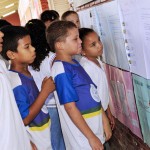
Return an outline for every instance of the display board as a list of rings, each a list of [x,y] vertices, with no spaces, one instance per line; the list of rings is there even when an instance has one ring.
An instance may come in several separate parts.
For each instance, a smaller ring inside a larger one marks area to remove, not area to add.
[[[148,80],[142,77],[138,76],[134,74],[133,75],[134,92],[135,93],[136,101],[139,117],[142,130],[143,138],[144,136],[144,140],[150,147],[150,80]]]
[[[148,0],[140,1],[142,0],[118,0],[122,17],[122,24],[124,28],[125,34],[124,34],[126,42],[126,50],[128,54],[128,59],[130,67],[130,71],[132,72],[148,79],[150,79],[150,66],[149,68],[150,60],[150,52],[149,48],[150,42],[150,1]]]
[[[126,71],[122,71],[119,69],[115,67],[113,67],[109,65],[105,65],[107,75],[110,91],[110,99],[111,99],[110,103],[110,107],[113,114],[117,119],[125,125],[136,135],[141,138],[142,138],[140,128],[137,111],[134,97],[133,88],[132,82],[131,73]]]
[[[104,51],[103,58],[106,63],[125,70],[129,70],[129,66],[128,61],[126,54],[125,46],[125,42],[122,29],[121,24],[119,17],[119,15],[117,1],[113,1],[111,2],[102,4],[102,5],[95,6],[81,11],[79,11],[79,15],[81,23],[81,27],[87,27],[92,28],[98,33],[100,37],[104,47]]]

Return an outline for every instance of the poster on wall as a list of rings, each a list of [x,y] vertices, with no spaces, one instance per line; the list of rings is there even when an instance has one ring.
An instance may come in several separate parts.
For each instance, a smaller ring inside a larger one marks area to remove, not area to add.
[[[97,14],[96,9],[95,7],[91,7],[87,9],[85,9],[83,10],[78,12],[79,17],[80,21],[81,29],[82,27],[91,28],[98,33],[99,36],[100,32],[100,26]]]
[[[106,3],[96,6],[96,10],[97,10],[99,22],[100,26],[100,30],[101,34],[100,35],[102,42],[104,46],[104,60],[106,63],[122,69],[129,71],[129,66],[126,52],[125,47],[125,40],[124,38],[120,20],[120,17],[118,9],[118,5],[117,0],[114,0],[114,1]]]
[[[136,101],[139,117],[142,130],[143,137],[145,142],[150,146],[150,80],[148,80],[144,78],[137,75],[133,74],[134,94],[135,92]]]
[[[149,0],[145,0],[143,3],[141,0],[118,0],[122,17],[122,23],[124,27],[125,32],[124,33],[126,44],[126,50],[130,67],[130,71],[143,77],[147,79],[150,79],[150,66],[149,68],[150,60],[150,53],[149,49],[150,41],[150,2]]]
[[[125,42],[124,37],[122,31],[119,15],[117,2],[116,1],[112,1],[112,2],[101,4],[103,5],[94,6],[83,10],[78,12],[81,24],[81,27],[86,27],[94,29],[98,34],[103,44],[103,59],[106,63],[125,70],[129,70],[129,66],[125,48]]]
[[[131,73],[126,71],[122,71],[119,69],[118,68],[107,65],[105,65],[106,73],[107,75],[110,92],[110,107],[113,115],[121,122],[126,126],[136,135],[140,138],[142,139],[142,137],[139,123],[137,111],[134,97],[133,88],[132,82]]]

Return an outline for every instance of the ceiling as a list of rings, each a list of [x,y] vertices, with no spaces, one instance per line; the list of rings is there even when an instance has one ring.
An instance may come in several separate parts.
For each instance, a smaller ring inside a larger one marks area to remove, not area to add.
[[[3,14],[4,15],[15,10],[18,10],[18,1],[20,0],[0,0],[0,18],[3,18]],[[11,4],[14,3],[14,5],[8,8],[6,8],[4,7]]]

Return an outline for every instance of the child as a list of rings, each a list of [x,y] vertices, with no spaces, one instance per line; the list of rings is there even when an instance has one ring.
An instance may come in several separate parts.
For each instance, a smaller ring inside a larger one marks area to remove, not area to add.
[[[43,82],[41,91],[40,94],[31,75],[28,70],[28,65],[32,63],[36,57],[35,53],[35,49],[31,44],[31,40],[29,34],[25,29],[25,28],[17,26],[10,26],[2,29],[2,31],[5,35],[4,39],[3,40],[3,48],[2,55],[5,59],[9,60],[10,58],[11,62],[10,71],[9,73],[11,77],[11,83],[17,104],[22,118],[27,131],[31,140],[36,146],[38,150],[48,150],[50,149],[50,145],[49,124],[49,116],[47,111],[43,106],[44,103],[49,94],[53,91],[55,87],[53,82],[51,78],[45,78]]]
[[[65,12],[64,12],[61,18],[61,20],[70,21],[74,23],[77,27],[79,30],[80,26],[80,22],[79,17],[77,13],[77,12],[70,10]]]
[[[114,129],[115,123],[114,118],[111,113],[109,106],[108,107],[109,101],[109,93],[107,80],[105,72],[103,66],[102,62],[97,58],[100,56],[102,56],[103,48],[103,46],[97,34],[94,30],[87,28],[81,28],[79,31],[80,38],[82,41],[82,55],[85,56],[81,58],[80,63],[85,70],[91,78],[97,87],[99,98],[100,96],[101,101],[104,111],[106,111],[107,117],[109,118],[110,122],[111,128]]]
[[[56,55],[55,61],[52,68],[52,72],[54,80],[56,85],[56,89],[57,93],[55,92],[56,101],[58,109],[64,137],[66,148],[68,150],[88,150],[92,149],[103,150],[103,144],[105,140],[103,132],[103,126],[105,127],[104,130],[105,130],[106,138],[111,138],[111,130],[106,116],[103,110],[102,111],[100,100],[97,94],[96,87],[95,85],[87,74],[77,61],[72,60],[72,56],[81,52],[81,41],[79,37],[78,29],[75,24],[69,21],[59,21],[52,23],[49,27],[47,31],[47,39],[51,49],[55,49]]]
[[[0,149],[3,150],[10,150],[8,149],[15,150],[31,150],[31,146],[21,118],[15,101],[11,86],[10,85],[9,81],[8,72],[6,68],[5,64],[1,59],[0,61],[0,134],[1,138],[0,143]],[[3,41],[2,37],[3,39],[4,34],[0,31],[0,52],[2,51]]]
[[[36,19],[31,19],[33,20],[29,20],[25,27],[29,32],[31,37],[32,45],[35,47],[36,57],[34,61],[29,68],[29,70],[32,75],[39,90],[41,90],[41,87],[42,81],[46,76],[50,76],[52,63],[55,57],[55,55],[54,53],[50,51],[50,48],[47,42],[45,32],[45,27],[44,23],[40,20]],[[57,108],[53,93],[51,93],[47,99],[45,103],[49,112],[50,117],[51,121],[51,125],[50,129],[51,139],[52,149],[55,150],[65,150],[65,146],[61,129],[59,117]]]
[[[79,30],[80,26],[80,22],[79,17],[77,13],[77,12],[70,10],[65,12],[64,12],[61,18],[62,20],[69,21],[73,22],[77,27]],[[78,55],[74,55],[73,58],[74,59],[78,61],[79,62],[81,58],[81,54],[76,54]]]
[[[52,22],[55,21],[59,20],[59,13],[57,11],[53,10],[45,10],[45,11],[41,13],[40,18],[43,22],[45,24],[46,28],[47,29]]]

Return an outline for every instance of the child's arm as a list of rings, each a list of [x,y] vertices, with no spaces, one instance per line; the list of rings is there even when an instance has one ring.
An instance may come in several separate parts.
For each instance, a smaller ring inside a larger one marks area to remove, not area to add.
[[[55,86],[53,81],[51,77],[49,78],[44,78],[43,83],[42,81],[42,86],[41,91],[38,96],[34,103],[31,105],[29,109],[29,113],[27,117],[23,119],[24,124],[27,125],[34,119],[41,109],[45,102],[45,101],[49,94],[55,90]]]
[[[112,134],[112,131],[110,126],[109,121],[106,115],[104,110],[103,109],[102,107],[102,118],[104,131],[106,140],[107,141],[111,138]]]
[[[33,150],[37,150],[37,148],[35,144],[30,141],[32,149]]]
[[[106,111],[106,114],[109,120],[112,131],[113,130],[115,126],[115,120],[110,110],[110,109],[109,105]]]
[[[104,148],[101,142],[98,138],[92,131],[86,123],[84,119],[79,111],[76,106],[75,102],[69,102],[71,103],[66,103],[64,106],[66,111],[73,122],[77,127],[84,135],[87,138],[92,149],[93,150],[104,150]]]

